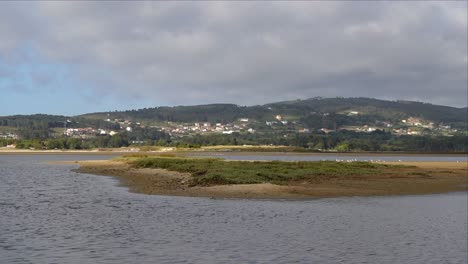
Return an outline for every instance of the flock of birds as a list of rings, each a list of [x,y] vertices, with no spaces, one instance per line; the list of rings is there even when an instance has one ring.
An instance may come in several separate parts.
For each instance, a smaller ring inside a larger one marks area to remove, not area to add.
[[[377,163],[394,162],[404,162],[401,159],[393,161],[381,160],[359,160],[355,158],[356,159],[335,159],[336,162],[366,162]],[[458,163],[461,161],[457,160],[456,163]],[[324,161],[326,160],[321,160]]]
[[[388,162],[385,160],[359,160],[355,158],[356,159],[345,159],[347,160],[341,159],[335,159],[336,162],[364,162],[379,163]],[[398,161],[397,159],[397,162],[401,162],[403,161],[399,159]],[[394,162],[396,161],[392,161],[390,162]]]

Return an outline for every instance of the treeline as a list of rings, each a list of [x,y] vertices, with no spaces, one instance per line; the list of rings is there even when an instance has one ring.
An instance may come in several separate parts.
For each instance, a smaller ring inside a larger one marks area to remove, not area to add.
[[[246,117],[259,120],[272,119],[274,118],[274,113],[263,106],[240,106],[232,104],[212,104],[208,105],[186,106],[164,107],[145,108],[137,110],[117,111],[110,113],[112,118],[122,119],[147,120],[162,122],[185,122],[189,123],[196,122],[225,123],[229,123],[237,120],[237,119]],[[96,118],[97,115],[101,119],[108,114],[106,113],[94,113],[96,114],[84,115],[81,117],[91,117]]]
[[[113,136],[105,135],[99,135],[93,138],[84,139],[67,137],[62,137],[52,138],[47,135],[48,131],[43,129],[41,135],[33,133],[30,134],[31,137],[26,137],[19,139],[0,139],[0,147],[4,147],[8,145],[15,144],[17,149],[71,149],[76,150],[83,149],[106,148],[113,148],[126,147],[132,144],[155,145],[167,145],[171,143],[169,135],[154,128],[137,128],[132,132],[122,132]]]
[[[445,124],[457,128],[467,130],[467,108],[458,108],[434,105],[425,103],[404,101],[388,101],[369,98],[338,98],[314,98],[303,100],[288,101],[256,106],[240,106],[233,104],[215,104],[191,106],[158,107],[124,111],[115,111],[110,113],[110,119],[116,119],[134,120],[157,122],[184,122],[189,123],[196,122],[229,123],[241,118],[249,118],[261,122],[274,120],[275,115],[282,115],[296,120],[310,128],[331,128],[349,125],[370,125],[380,121],[398,122],[410,116]],[[11,127],[17,129],[44,130],[55,128],[64,128],[89,127],[107,129],[119,129],[120,125],[114,122],[103,121],[108,117],[109,112],[89,114],[71,117],[56,115],[46,115],[42,114],[30,115],[19,115],[0,117],[0,126]],[[346,111],[358,111],[360,115],[348,116]]]
[[[4,117],[0,117],[0,126],[4,126],[17,128],[21,128],[35,130],[45,130],[51,128],[60,127],[64,127],[64,122],[66,123],[68,117],[62,116],[36,114],[38,115],[19,115]]]
[[[371,113],[379,119],[396,121],[411,116],[436,121],[434,122],[454,123],[466,121],[466,108],[457,108],[446,106],[435,105],[427,103],[408,101],[391,101],[368,98],[345,98],[341,97],[331,98],[323,98],[317,97],[304,100],[300,100],[268,104],[269,107],[289,113],[303,114],[311,111],[318,112],[336,113],[350,110],[362,112],[369,114]]]
[[[40,140],[40,139],[19,140],[15,140],[9,143],[12,144],[16,144],[16,149],[27,149],[46,150],[61,149],[82,150],[100,148],[114,148],[125,147],[130,145],[128,138],[124,135],[115,135],[113,136],[102,136],[90,139],[67,138],[63,137],[61,138]],[[0,140],[0,146],[4,146],[7,144],[5,142]]]
[[[231,145],[269,145],[299,147],[308,150],[317,150],[328,151],[332,150],[343,151],[404,151],[427,152],[468,152],[468,137],[462,135],[449,137],[437,136],[396,136],[386,132],[380,131],[369,133],[358,133],[350,131],[343,131],[336,133],[316,133],[312,134],[294,133],[282,135],[273,133],[264,133],[246,134],[234,133],[230,135],[223,134],[197,135],[175,138],[171,138],[168,134],[152,129],[137,129],[130,133],[123,132],[113,136],[100,136],[88,139],[67,138],[23,139],[18,140],[8,139],[0,139],[0,147],[16,143],[16,148],[25,149],[31,148],[38,149],[82,149],[127,147],[133,145],[188,147],[196,148],[202,146]]]
[[[280,115],[297,118],[312,128],[326,123],[328,127],[347,125],[356,125],[373,124],[378,120],[382,121],[397,122],[410,116],[445,124],[459,128],[466,129],[466,117],[467,109],[435,105],[420,102],[400,101],[390,101],[367,98],[314,98],[303,100],[288,101],[254,106],[240,106],[232,104],[217,104],[190,106],[159,107],[125,111],[116,111],[111,113],[111,118],[145,120],[169,122],[197,122],[228,123],[241,118],[249,118],[259,121],[274,120],[275,115]],[[95,113],[81,116],[104,119],[108,113]],[[363,114],[358,116],[347,116],[346,111],[357,111]],[[323,119],[324,114],[331,114]]]
[[[0,126],[15,128],[22,131],[27,138],[28,133],[32,134],[37,133],[44,133],[44,131],[48,131],[53,128],[68,128],[89,127],[107,129],[120,129],[120,125],[116,123],[103,120],[82,118],[82,117],[73,117],[37,114],[35,115],[19,115],[3,117],[0,117]],[[34,136],[30,137],[34,139]]]
[[[288,134],[284,136],[272,134],[262,134],[202,135],[181,138],[168,143],[168,145],[204,146],[223,145],[277,145],[299,147],[314,150],[362,151],[406,151],[429,152],[468,152],[468,138],[464,136],[443,137],[419,136],[396,136],[386,132],[378,131],[371,133],[358,133],[347,131],[346,132],[323,134]]]

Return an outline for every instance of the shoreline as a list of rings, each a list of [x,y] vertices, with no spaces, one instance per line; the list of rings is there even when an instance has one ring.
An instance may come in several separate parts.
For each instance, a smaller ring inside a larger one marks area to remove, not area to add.
[[[371,155],[376,157],[381,156],[383,157],[388,156],[441,156],[468,157],[468,153],[454,152],[383,152],[305,152],[283,151],[247,151],[235,149],[236,150],[217,150],[209,149],[193,150],[181,149],[179,150],[172,148],[150,151],[136,151],[131,148],[119,149],[108,149],[100,150],[96,149],[90,150],[41,150],[19,149],[14,149],[0,148],[0,155],[19,154],[46,154],[55,155],[68,154],[87,155],[91,154],[100,155],[107,155],[111,154],[120,155],[130,154],[149,155],[155,155],[163,153],[178,155],[200,156],[211,155],[219,156],[224,155],[252,156],[252,155],[275,156],[281,155],[300,156],[367,156]]]
[[[128,187],[130,192],[157,195],[221,198],[287,199],[308,199],[357,196],[381,196],[431,194],[464,191],[468,191],[468,162],[385,162],[385,164],[405,165],[413,167],[402,169],[407,171],[403,176],[375,175],[368,177],[351,177],[345,180],[329,179],[316,183],[295,182],[284,185],[277,185],[269,183],[202,186],[189,186],[189,182],[192,177],[190,173],[183,173],[161,169],[145,168],[134,168],[124,161],[108,160],[99,160],[95,161],[84,161],[66,162],[80,165],[79,169],[74,169],[75,172],[82,173],[116,177],[119,181],[121,186]]]

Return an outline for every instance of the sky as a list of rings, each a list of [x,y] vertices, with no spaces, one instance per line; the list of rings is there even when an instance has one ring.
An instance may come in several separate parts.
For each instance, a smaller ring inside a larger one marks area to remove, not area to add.
[[[200,2],[65,1],[1,2],[0,4],[0,115],[45,113],[50,114],[75,115],[92,112],[134,109],[159,106],[189,105],[213,103],[232,103],[242,105],[252,105],[314,97],[370,97],[389,100],[411,100],[458,107],[467,107],[468,76],[467,1],[366,1]]]

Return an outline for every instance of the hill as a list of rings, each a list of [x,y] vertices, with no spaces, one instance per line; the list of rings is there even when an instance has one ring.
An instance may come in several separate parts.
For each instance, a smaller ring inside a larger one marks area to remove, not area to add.
[[[322,123],[324,114],[336,122],[338,126],[366,123],[378,121],[395,122],[412,117],[438,123],[442,123],[462,128],[466,127],[467,108],[458,108],[411,101],[390,101],[367,98],[323,98],[317,97],[304,100],[287,101],[255,106],[242,106],[231,104],[214,104],[190,106],[160,107],[121,111],[85,114],[79,117],[90,119],[98,119],[103,120],[107,118],[116,119],[137,120],[155,122],[200,122],[223,123],[233,122],[241,118],[247,118],[263,122],[270,120],[274,120],[276,115],[280,115],[290,120],[301,120],[307,123]]]
[[[390,101],[367,98],[316,98],[303,100],[286,101],[254,106],[242,106],[231,104],[216,104],[189,106],[159,107],[134,110],[94,113],[77,116],[39,115],[20,115],[0,117],[0,148],[14,145],[18,148],[53,149],[82,149],[144,145],[195,147],[219,145],[269,145],[298,147],[312,151],[330,150],[335,151],[391,151],[466,152],[467,118],[467,108],[457,108],[410,101]]]
[[[135,110],[91,113],[78,116],[66,116],[37,114],[33,115],[20,115],[0,117],[0,128],[23,129],[40,129],[89,127],[107,129],[117,129],[121,127],[115,120],[121,121],[128,120],[134,123],[139,122],[152,126],[170,122],[175,123],[188,123],[203,122],[228,124],[243,119],[249,119],[249,123],[256,123],[256,127],[264,125],[268,121],[277,121],[277,116],[306,128],[313,129],[327,128],[332,129],[361,126],[373,126],[382,127],[386,124],[397,124],[406,119],[415,120],[411,122],[419,122],[436,126],[442,125],[461,130],[466,130],[468,109],[437,105],[426,103],[407,101],[390,101],[367,98],[323,98],[317,97],[304,100],[287,101],[253,106],[241,106],[233,104],[213,104],[189,106],[158,107]]]

